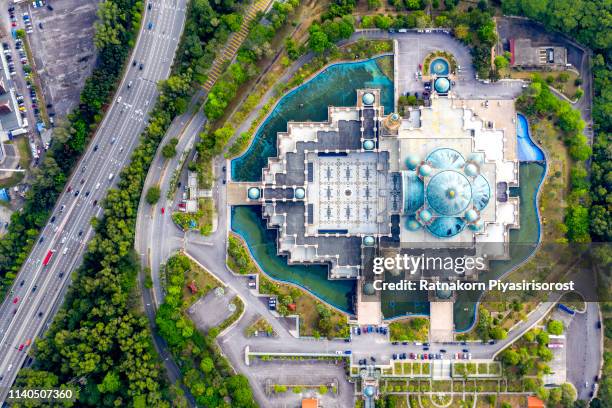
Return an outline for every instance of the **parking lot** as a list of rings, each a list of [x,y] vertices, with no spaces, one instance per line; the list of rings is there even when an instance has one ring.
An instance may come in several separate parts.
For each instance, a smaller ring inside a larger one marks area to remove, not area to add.
[[[301,398],[318,397],[320,405],[329,408],[341,408],[353,406],[353,392],[352,387],[346,380],[343,366],[327,362],[283,361],[272,361],[262,362],[254,360],[249,370],[252,374],[248,376],[257,388],[264,391],[276,384],[281,385],[302,385],[302,393],[295,393],[290,389],[283,393],[276,394],[271,392],[266,402],[266,407],[289,407],[300,406]],[[324,395],[317,393],[320,384],[328,385],[328,392]],[[333,394],[331,384],[337,387],[338,394]],[[304,387],[312,384],[312,388]]]
[[[54,9],[50,11],[47,7],[33,8],[31,2],[27,3],[33,23],[33,32],[29,35],[36,67],[41,79],[46,102],[53,104],[53,111],[59,116],[63,116],[71,110],[78,102],[80,92],[87,77],[92,71],[96,56],[93,42],[94,26],[98,2],[96,0],[84,2],[80,0],[53,0],[47,3]]]
[[[224,288],[224,294],[221,296],[217,296],[216,291],[212,290],[193,304],[188,310],[189,315],[199,329],[206,331],[212,327],[216,327],[231,315],[229,308],[230,303],[236,294],[229,288]]]

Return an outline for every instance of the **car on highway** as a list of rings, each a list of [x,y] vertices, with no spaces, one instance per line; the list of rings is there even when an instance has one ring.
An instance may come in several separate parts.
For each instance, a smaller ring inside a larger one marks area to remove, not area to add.
[[[152,6],[153,5],[149,2],[147,6],[147,9],[150,10],[151,10]]]
[[[56,220],[56,218],[54,215],[50,220],[51,224],[52,223]]]
[[[37,288],[37,285],[36,285],[32,288],[32,292],[35,292]]]
[[[150,30],[153,28],[153,22],[150,21],[147,26],[149,31]]]
[[[93,150],[96,151],[97,151],[99,146],[97,145],[95,145]]]
[[[162,215],[165,214],[165,208],[163,207],[161,207],[161,213]]]
[[[143,70],[144,66],[144,64],[142,63],[140,63],[139,68],[139,70]]]
[[[18,348],[19,351],[22,351],[24,347],[24,344],[21,344]]]
[[[13,300],[13,304],[17,304],[19,300],[19,297],[15,297]]]
[[[20,287],[24,285],[25,281],[26,280],[22,280],[20,283]]]

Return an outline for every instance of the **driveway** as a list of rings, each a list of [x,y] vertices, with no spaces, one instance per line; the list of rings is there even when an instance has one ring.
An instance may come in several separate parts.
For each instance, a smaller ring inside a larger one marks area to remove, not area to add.
[[[586,313],[576,313],[567,329],[566,353],[567,365],[567,380],[576,386],[578,393],[578,398],[587,400],[590,399],[594,378],[599,372],[602,357],[601,342],[602,330],[597,328],[597,323],[599,319],[598,303],[588,301]],[[585,386],[585,382],[589,383]]]
[[[398,41],[399,55],[399,64],[401,76],[398,80],[398,92],[403,95],[407,93],[413,94],[417,92],[422,93],[424,89],[422,81],[414,76],[427,55],[435,51],[447,51],[453,55],[461,69],[457,76],[453,90],[460,99],[514,99],[522,92],[522,81],[503,81],[487,84],[475,79],[475,71],[472,65],[472,60],[469,49],[449,34],[441,33],[420,33],[411,31],[407,33],[393,33],[389,37]]]

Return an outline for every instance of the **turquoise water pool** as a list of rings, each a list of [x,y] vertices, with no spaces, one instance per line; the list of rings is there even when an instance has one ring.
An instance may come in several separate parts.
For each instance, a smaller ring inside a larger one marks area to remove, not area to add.
[[[231,161],[231,173],[233,181],[261,181],[261,170],[267,163],[268,157],[276,156],[276,139],[277,133],[287,131],[287,121],[324,121],[328,119],[328,106],[354,106],[356,102],[356,90],[363,88],[381,88],[381,101],[385,108],[385,112],[392,112],[394,104],[392,79],[386,76],[378,64],[384,59],[392,60],[392,56],[384,56],[360,62],[340,63],[330,66],[310,80],[282,97],[271,113],[256,133],[248,150],[241,156]]]
[[[448,61],[447,61],[443,58],[435,58],[430,64],[430,73],[433,74],[440,76],[446,76],[448,75],[450,71],[450,67]]]
[[[538,146],[534,144],[530,136],[528,122],[525,116],[519,113],[517,116],[517,151],[519,160],[523,162],[528,161],[544,161],[545,157],[543,151]]]
[[[231,212],[231,228],[245,240],[253,257],[260,267],[267,274],[274,279],[295,284],[304,288],[326,302],[345,312],[352,313],[353,309],[353,304],[352,300],[354,295],[356,282],[352,280],[328,280],[328,268],[323,265],[288,265],[286,257],[277,255],[276,230],[267,229],[261,213],[261,206],[233,206]]]

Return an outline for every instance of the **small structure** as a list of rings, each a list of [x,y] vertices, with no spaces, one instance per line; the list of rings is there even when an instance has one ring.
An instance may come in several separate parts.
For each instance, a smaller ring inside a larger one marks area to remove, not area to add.
[[[302,400],[302,408],[318,408],[319,406],[318,399],[316,398],[306,398]]]
[[[567,63],[567,48],[553,45],[548,45],[536,46],[532,45],[531,39],[520,38],[509,40],[511,56],[511,66],[535,67],[550,66],[565,66]]]
[[[529,396],[527,400],[528,405],[526,406],[529,408],[545,408],[545,405],[543,401],[537,397],[533,396]]]

